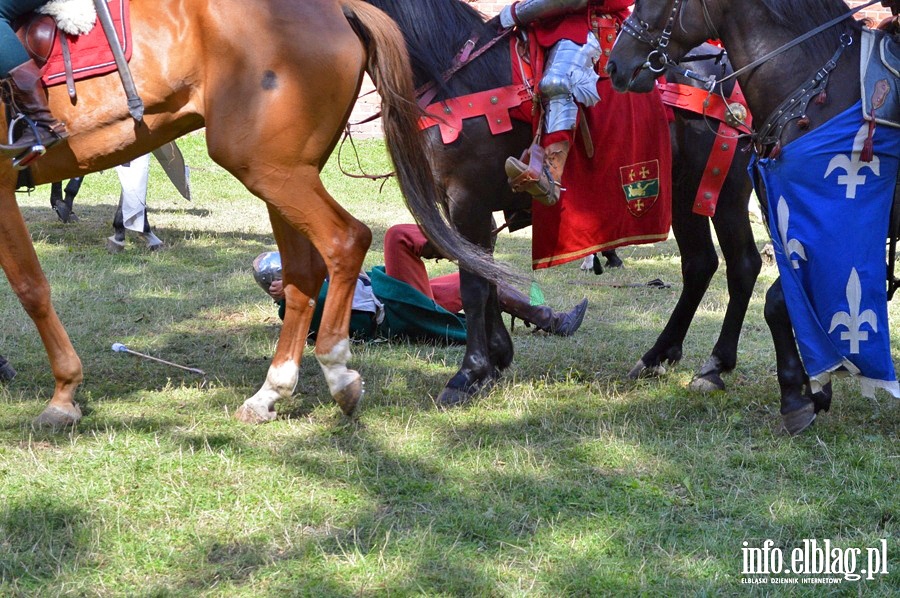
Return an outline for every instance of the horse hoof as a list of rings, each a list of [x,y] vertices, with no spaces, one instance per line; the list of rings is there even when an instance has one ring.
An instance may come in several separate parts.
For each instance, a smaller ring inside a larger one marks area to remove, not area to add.
[[[112,236],[107,238],[106,248],[109,253],[118,253],[124,250],[125,246],[125,242],[116,240],[114,236]]]
[[[646,366],[643,360],[639,360],[635,366],[630,370],[627,376],[630,379],[635,380],[639,378],[660,377],[666,374],[666,368],[661,364],[651,367]]]
[[[70,407],[66,408],[53,405],[48,406],[39,416],[32,421],[32,426],[36,428],[50,428],[55,430],[75,425],[81,419],[82,415],[79,405],[73,403]]]
[[[695,377],[690,384],[690,389],[696,391],[708,393],[725,390],[725,384],[721,377],[717,374],[707,374],[709,375]]]
[[[0,382],[8,382],[12,380],[17,374],[16,370],[7,362],[0,366]]]
[[[359,407],[364,393],[364,382],[361,377],[357,375],[353,381],[334,394],[333,397],[345,415],[349,418],[354,419],[358,414]]]
[[[435,401],[437,406],[442,409],[447,409],[456,407],[465,404],[471,400],[475,393],[469,393],[462,389],[460,389],[445,387]]]
[[[798,409],[782,415],[783,426],[786,432],[792,436],[801,433],[812,425],[816,418],[815,406],[813,402],[809,403]]]
[[[140,233],[140,235],[147,245],[148,249],[152,252],[153,251],[157,251],[164,248],[164,242],[155,235],[155,234],[151,232],[149,233]]]
[[[61,222],[66,224],[74,222],[78,222],[78,217],[75,215],[64,201],[55,201],[52,206],[58,217]]]
[[[262,412],[258,411],[252,407],[245,404],[234,412],[234,418],[242,422],[250,424],[261,424],[270,422],[276,419],[277,413],[273,410]]]

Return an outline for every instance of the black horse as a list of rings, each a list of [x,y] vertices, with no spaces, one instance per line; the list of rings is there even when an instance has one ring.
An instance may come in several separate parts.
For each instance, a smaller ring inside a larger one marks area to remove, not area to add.
[[[662,371],[662,363],[681,360],[683,341],[697,308],[719,263],[707,218],[692,213],[692,205],[711,148],[716,140],[714,129],[703,117],[678,109],[671,133],[673,148],[673,228],[682,259],[683,291],[663,332],[630,373],[631,377]],[[439,81],[439,92],[432,102],[511,84],[509,43],[497,43],[444,82],[443,74],[468,39],[478,39],[481,47],[498,33],[498,18],[485,22],[481,15],[461,0],[368,0],[395,18],[406,38],[418,86]],[[492,212],[499,211],[513,212],[530,207],[530,197],[510,192],[503,166],[506,157],[520,155],[533,139],[529,124],[514,121],[511,132],[492,136],[485,118],[467,119],[458,140],[445,146],[436,127],[426,132],[436,176],[446,190],[450,218],[464,236],[488,249],[492,244]],[[761,263],[750,226],[747,205],[751,189],[745,173],[747,153],[739,151],[725,181],[713,222],[727,266],[729,302],[718,341],[693,383],[701,389],[724,389],[721,373],[735,368],[739,334]],[[486,281],[462,269],[460,286],[468,327],[467,349],[461,367],[448,383],[437,401],[442,405],[452,405],[465,400],[494,379],[513,359],[512,341],[502,321],[495,289]],[[694,68],[721,69],[708,60]]]
[[[860,43],[862,23],[853,18],[843,0],[799,0],[791,2],[772,0],[700,0],[696,2],[681,0],[638,0],[625,30],[630,35],[620,35],[608,66],[614,84],[619,90],[648,91],[653,87],[656,74],[643,67],[652,52],[654,61],[678,61],[689,47],[715,33],[729,52],[757,125],[763,123],[754,134],[755,150],[763,157],[775,157],[792,142],[815,130],[860,100]],[[829,409],[832,392],[830,383],[815,390],[802,363],[785,301],[783,284],[780,277],[767,292],[765,315],[774,340],[781,397],[781,412],[785,428],[791,433],[798,433],[810,425],[818,412]],[[834,22],[816,34],[806,35],[828,21]],[[796,98],[795,104],[784,109],[781,103]],[[765,134],[770,122],[775,128],[773,134]],[[735,10],[740,12],[740,18],[729,17]],[[660,49],[660,39],[669,40]],[[879,124],[879,131],[889,131]]]

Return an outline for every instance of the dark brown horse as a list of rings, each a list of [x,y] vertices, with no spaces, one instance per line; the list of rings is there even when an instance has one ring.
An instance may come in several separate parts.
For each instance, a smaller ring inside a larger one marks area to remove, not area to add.
[[[468,253],[437,212],[438,197],[416,124],[410,68],[402,36],[391,19],[360,0],[264,0],[250,4],[234,0],[132,0],[130,9],[133,32],[132,74],[147,110],[141,123],[131,119],[117,73],[78,82],[78,104],[73,106],[62,86],[49,89],[52,113],[66,123],[70,136],[32,166],[37,185],[120,165],[189,132],[205,126],[209,155],[266,203],[283,264],[287,308],[282,332],[265,383],[235,414],[242,420],[257,422],[275,418],[275,400],[293,393],[316,297],[327,271],[331,281],[315,351],[332,395],[347,415],[354,414],[363,390],[359,373],[346,367],[350,356],[348,333],[351,301],[358,273],[372,237],[368,228],[344,210],[325,189],[319,176],[347,121],[367,68],[382,91],[387,140],[405,196],[425,207],[410,206],[443,253],[461,256],[463,263],[490,276],[502,271],[482,253]],[[74,394],[83,377],[82,365],[51,303],[49,288],[15,198],[16,172],[5,159],[0,166],[0,265],[43,340],[56,382],[53,397],[35,423],[57,426],[75,423],[82,416]]]
[[[663,371],[663,363],[681,360],[683,340],[718,264],[708,219],[691,211],[709,152],[716,140],[715,127],[700,116],[678,109],[671,133],[673,148],[673,228],[681,255],[684,286],[664,331],[629,374],[633,376]],[[513,211],[530,207],[530,197],[510,192],[502,164],[507,156],[519,156],[532,140],[531,125],[513,120],[513,131],[492,136],[484,117],[464,120],[464,128],[457,141],[444,145],[436,126],[427,132],[430,156],[446,194],[452,221],[466,237],[486,248],[492,245],[492,212],[503,210]],[[739,151],[725,182],[713,222],[727,266],[729,301],[721,331],[711,355],[695,377],[693,387],[707,390],[725,388],[720,374],[736,367],[738,341],[744,317],[762,262],[752,236],[747,207],[751,187],[746,176],[747,153]],[[461,0],[368,0],[396,19],[409,45],[417,87],[431,81],[441,81],[457,53],[469,39],[479,39],[479,47],[498,34],[497,18],[486,23],[478,13]],[[513,346],[503,322],[495,290],[488,282],[463,268],[461,272],[461,290],[467,322],[467,349],[460,369],[448,383],[438,400],[441,405],[461,403],[489,383],[512,362]],[[497,43],[442,84],[433,102],[511,84],[509,43]],[[721,73],[724,67],[709,61],[698,62],[693,68]]]
[[[626,28],[628,35],[620,35],[607,68],[617,89],[643,92],[651,90],[658,73],[650,68],[666,62],[678,61],[694,44],[711,36],[721,39],[736,69],[756,123],[779,122],[779,115],[785,114],[785,125],[779,136],[754,135],[756,149],[762,157],[776,156],[781,148],[817,129],[860,99],[860,40],[862,24],[853,18],[843,0],[798,0],[790,2],[770,0],[638,0]],[[812,386],[799,354],[784,296],[782,282],[779,278],[767,293],[765,314],[775,344],[778,379],[781,391],[781,411],[785,427],[790,433],[798,433],[810,425],[818,412],[829,408],[832,394],[830,383],[817,392]],[[793,96],[803,101],[801,90],[812,88],[810,83],[820,78],[820,72],[828,75],[824,83],[824,94],[816,87],[814,100],[806,93],[808,104],[781,110],[778,105]],[[818,32],[813,31],[830,20],[834,22]]]

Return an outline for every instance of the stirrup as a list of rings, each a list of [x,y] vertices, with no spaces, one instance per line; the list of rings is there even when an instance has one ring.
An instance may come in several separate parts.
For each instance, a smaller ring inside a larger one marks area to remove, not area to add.
[[[520,160],[510,157],[506,160],[505,169],[511,189],[515,192],[525,192],[532,196],[534,200],[548,206],[553,206],[559,201],[560,193],[560,185],[554,181],[544,163],[544,149],[538,144],[533,144],[530,148],[526,149]]]
[[[66,138],[65,129],[61,128],[62,134],[51,127],[46,127],[46,133],[42,135],[36,122],[21,112],[9,122],[7,145],[0,144],[0,154],[13,158],[13,165],[15,169],[22,170],[39,157],[44,155],[49,148]],[[13,139],[18,123],[24,123],[33,136],[35,141],[30,147],[18,145]]]
[[[36,144],[30,149],[13,158],[12,161],[13,168],[16,170],[23,170],[29,166],[38,158],[42,156],[46,153],[46,147],[42,144]]]

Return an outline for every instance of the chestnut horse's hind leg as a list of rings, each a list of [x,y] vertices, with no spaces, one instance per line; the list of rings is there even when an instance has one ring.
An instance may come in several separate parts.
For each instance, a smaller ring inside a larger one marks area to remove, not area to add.
[[[259,391],[244,404],[235,416],[245,421],[264,422],[275,418],[274,402],[291,395],[298,378],[300,360],[315,306],[315,300],[327,269],[330,276],[328,293],[316,342],[316,354],[331,394],[345,415],[354,417],[364,390],[359,373],[347,367],[350,357],[349,326],[352,301],[358,275],[371,240],[371,233],[367,227],[341,208],[325,190],[319,179],[317,166],[299,166],[281,182],[272,177],[257,179],[252,191],[267,200],[274,233],[281,253],[286,303],[286,313],[282,332],[265,382]]]
[[[3,216],[0,220],[0,263],[14,291],[28,314],[35,323],[48,355],[56,384],[52,399],[41,415],[34,420],[34,425],[60,427],[75,424],[81,417],[81,410],[74,400],[75,391],[82,380],[82,365],[51,303],[49,284],[40,266],[27,228],[15,200],[14,191],[8,186],[0,192],[0,212]]]
[[[275,238],[282,256],[282,271],[285,282],[286,304],[285,316],[276,352],[264,383],[258,392],[246,401],[235,414],[236,419],[249,423],[263,423],[276,418],[275,404],[278,399],[290,397],[298,380],[299,366],[314,309],[303,309],[298,307],[313,305],[325,276],[326,270],[324,262],[309,240],[289,226],[279,214],[270,207],[269,212]]]

